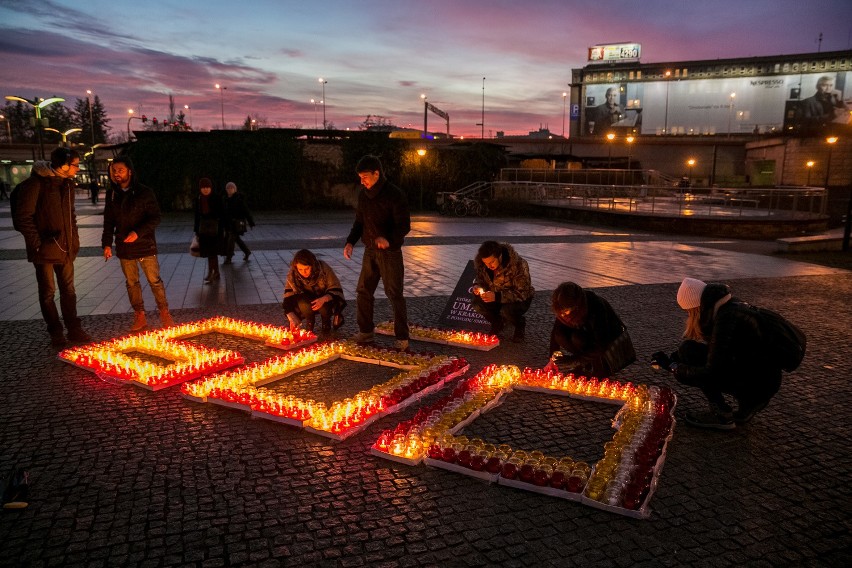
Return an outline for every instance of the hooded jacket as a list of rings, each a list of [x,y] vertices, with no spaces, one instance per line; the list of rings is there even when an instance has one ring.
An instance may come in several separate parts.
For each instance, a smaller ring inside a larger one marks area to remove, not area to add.
[[[16,190],[16,203],[14,215],[14,225],[24,236],[28,262],[38,264],[62,264],[74,261],[79,251],[80,245],[74,200],[75,182],[58,174],[50,165],[49,161],[39,161],[34,163],[31,176],[20,184]]]
[[[481,286],[484,290],[495,292],[497,303],[510,303],[523,302],[532,298],[536,290],[532,286],[527,262],[519,256],[513,247],[507,243],[500,243],[502,250],[500,261],[500,265],[496,271],[491,271],[484,263],[482,259],[478,254],[474,261],[476,272],[475,285]]]
[[[131,170],[130,184],[126,190],[111,181],[105,196],[104,223],[101,243],[103,247],[111,246],[114,239],[118,258],[127,260],[137,259],[158,254],[155,231],[161,220],[161,214],[156,197],[152,189],[138,182],[135,171]],[[135,231],[138,237],[132,244],[123,242],[129,233]]]
[[[727,378],[740,376],[747,380],[757,381],[768,372],[774,375],[780,373],[780,364],[772,360],[764,348],[764,343],[757,319],[748,304],[732,297],[730,288],[723,284],[708,284],[701,296],[699,323],[702,334],[708,343],[707,365],[701,367],[679,363],[675,373],[678,380],[685,384],[703,385],[709,380],[721,377]]]

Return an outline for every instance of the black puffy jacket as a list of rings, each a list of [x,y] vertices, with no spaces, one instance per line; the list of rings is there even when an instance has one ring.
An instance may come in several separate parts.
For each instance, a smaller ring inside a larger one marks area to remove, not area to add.
[[[80,245],[74,202],[75,184],[73,180],[59,176],[50,167],[49,162],[39,161],[34,164],[31,176],[16,188],[14,219],[14,225],[24,236],[28,262],[39,264],[62,264],[75,261]]]
[[[101,247],[111,246],[115,239],[116,253],[120,259],[137,259],[158,254],[155,231],[161,220],[161,212],[153,189],[136,182],[135,177],[131,177],[131,183],[126,191],[111,182],[105,197],[104,220]],[[136,232],[138,239],[131,243],[125,243],[124,240],[130,232]]]

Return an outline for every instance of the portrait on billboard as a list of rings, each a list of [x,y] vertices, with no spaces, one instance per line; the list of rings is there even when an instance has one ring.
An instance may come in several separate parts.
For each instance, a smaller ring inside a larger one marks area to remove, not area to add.
[[[641,108],[638,104],[639,97],[631,95],[629,91],[630,86],[626,84],[619,85],[596,85],[587,87],[586,94],[584,135],[603,135],[612,130],[629,129],[638,131],[641,126]]]
[[[839,127],[852,125],[852,87],[849,83],[849,73],[812,74],[803,76],[801,88],[791,90],[791,99],[787,101],[785,117],[785,129],[805,133],[817,133]],[[793,99],[795,95],[808,95],[798,100]]]

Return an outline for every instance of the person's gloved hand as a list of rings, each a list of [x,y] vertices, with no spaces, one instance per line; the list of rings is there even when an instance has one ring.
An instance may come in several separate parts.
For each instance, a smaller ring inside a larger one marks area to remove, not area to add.
[[[652,367],[657,370],[672,370],[670,369],[672,361],[668,355],[665,352],[659,351],[652,354],[651,363]]]

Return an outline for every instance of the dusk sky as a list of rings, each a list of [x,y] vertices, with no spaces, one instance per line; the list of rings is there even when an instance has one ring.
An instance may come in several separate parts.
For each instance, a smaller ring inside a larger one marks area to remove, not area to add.
[[[314,128],[315,121],[322,127],[322,99],[321,77],[325,78],[326,119],[337,128],[357,129],[368,115],[379,115],[399,126],[423,127],[422,95],[449,115],[452,134],[479,137],[484,77],[485,133],[525,134],[542,126],[561,134],[564,93],[573,69],[586,65],[587,47],[603,43],[640,42],[643,63],[804,53],[852,49],[852,0],[835,0],[578,1],[566,0],[326,0],[322,2],[255,0],[227,2],[185,0],[107,1],[0,1],[0,94],[30,97],[63,96],[69,109],[90,90],[98,95],[109,114],[113,134],[125,131],[129,107],[150,117],[167,117],[169,94],[179,110],[189,104],[194,129],[219,128],[222,106],[227,129],[240,127],[248,114],[269,126]],[[442,119],[430,114],[430,129],[443,130]],[[216,82],[226,87],[221,100]]]

